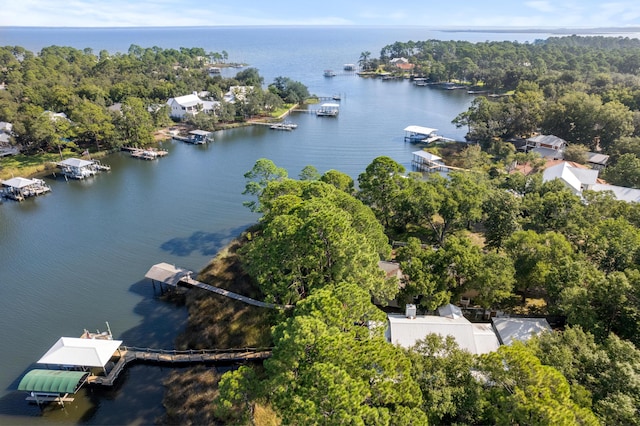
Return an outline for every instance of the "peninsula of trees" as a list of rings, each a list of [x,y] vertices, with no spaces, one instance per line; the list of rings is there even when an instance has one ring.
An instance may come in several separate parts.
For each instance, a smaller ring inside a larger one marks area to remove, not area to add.
[[[87,149],[92,151],[116,149],[123,145],[144,146],[154,142],[154,131],[172,124],[167,103],[168,99],[197,92],[205,99],[220,102],[214,113],[187,115],[184,121],[200,129],[213,130],[224,124],[245,122],[249,118],[272,114],[285,106],[301,102],[309,96],[307,87],[286,77],[279,77],[265,89],[264,80],[256,68],[246,68],[238,72],[234,78],[225,78],[209,72],[210,65],[226,59],[228,53],[206,52],[201,48],[164,49],[157,47],[148,48],[132,45],[127,53],[110,53],[101,50],[97,55],[90,49],[78,50],[73,48],[54,46],[44,48],[36,54],[18,46],[0,47],[0,122],[12,123],[9,143],[19,148],[21,153],[32,156],[39,153],[80,153]],[[241,101],[227,102],[224,97],[231,87],[251,86]]]

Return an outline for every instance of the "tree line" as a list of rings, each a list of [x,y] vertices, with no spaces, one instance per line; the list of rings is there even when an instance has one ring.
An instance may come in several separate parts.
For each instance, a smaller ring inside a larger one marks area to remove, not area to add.
[[[556,181],[543,183],[539,174],[492,175],[481,170],[451,174],[450,179],[409,172],[389,157],[378,157],[358,177],[356,190],[353,178],[333,169],[321,175],[309,165],[294,179],[268,159],[260,159],[247,174],[248,207],[263,214],[257,229],[253,229],[242,252],[244,267],[270,301],[295,304],[295,310],[279,315],[272,330],[273,356],[258,367],[245,366],[224,374],[211,409],[222,422],[250,423],[255,406],[269,406],[285,424],[638,424],[637,416],[640,364],[638,321],[640,314],[640,255],[639,206],[618,201],[606,194],[587,193],[582,201]],[[430,334],[409,350],[393,345],[383,338],[386,315],[372,300],[414,301],[426,312],[453,301],[470,288],[478,292],[474,304],[515,313],[524,306],[524,297],[536,293],[545,301],[535,314],[553,314],[566,318],[565,330],[543,334],[525,343],[502,346],[495,352],[477,357],[459,348],[453,339]],[[376,262],[391,259],[390,240],[403,238],[409,243],[394,252],[406,277],[400,282],[385,277]]]
[[[605,172],[605,179],[614,184],[636,188],[640,187],[640,40],[620,37],[587,36],[573,36],[537,40],[532,43],[444,41],[437,40],[397,42],[382,48],[379,59],[372,62],[366,54],[362,58],[369,66],[387,63],[394,57],[406,57],[416,65],[414,75],[425,77],[434,82],[454,80],[487,93],[475,98],[470,108],[454,118],[453,123],[468,130],[467,139],[481,143],[488,152],[496,140],[527,138],[536,133],[551,134],[566,140],[569,144],[610,155],[612,167]],[[506,94],[510,96],[491,97],[490,94]],[[571,160],[584,158],[584,152]]]
[[[69,47],[49,46],[36,54],[18,46],[0,47],[0,81],[5,89],[0,91],[0,121],[13,123],[13,143],[20,146],[24,153],[32,153],[64,150],[111,149],[124,145],[144,146],[153,142],[153,131],[172,124],[166,102],[170,98],[197,92],[207,92],[206,98],[221,102],[220,108],[213,114],[198,114],[186,119],[193,125],[206,130],[214,130],[219,123],[241,122],[250,117],[269,113],[288,103],[299,102],[310,96],[305,85],[285,77],[278,77],[267,89],[263,88],[264,80],[256,68],[247,68],[237,73],[234,78],[226,78],[208,73],[208,64],[212,61],[226,61],[229,53],[206,52],[201,48],[162,49],[158,47],[144,48],[133,44],[126,53],[111,54],[104,50],[96,54],[90,49],[79,50]],[[224,101],[224,94],[233,86],[254,86],[242,102],[229,103]]]

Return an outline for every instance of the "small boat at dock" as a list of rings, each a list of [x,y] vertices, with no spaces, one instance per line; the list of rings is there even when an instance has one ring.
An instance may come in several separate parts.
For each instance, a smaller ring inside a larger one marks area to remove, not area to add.
[[[150,149],[132,149],[130,152],[131,157],[146,160],[153,160],[164,156],[168,154],[168,151],[154,149],[148,148]]]
[[[297,128],[297,124],[292,123],[288,122],[285,122],[281,123],[275,123],[270,126],[270,129],[277,130],[282,130],[289,131],[293,130]]]

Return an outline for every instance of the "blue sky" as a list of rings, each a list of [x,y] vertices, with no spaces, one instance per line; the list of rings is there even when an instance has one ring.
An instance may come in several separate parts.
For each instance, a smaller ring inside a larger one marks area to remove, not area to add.
[[[314,25],[354,25],[427,26],[432,28],[453,27],[467,28],[474,27],[581,28],[640,26],[640,2],[636,0],[458,0],[443,1],[405,0],[396,2],[387,0],[241,0],[237,1],[185,0],[14,0],[5,2],[0,13],[0,26],[130,27],[135,26]]]

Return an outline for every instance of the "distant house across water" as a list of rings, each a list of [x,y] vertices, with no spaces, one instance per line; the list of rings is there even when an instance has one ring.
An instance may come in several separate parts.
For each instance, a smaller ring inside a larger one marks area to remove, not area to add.
[[[204,113],[213,113],[218,106],[220,102],[202,100],[195,91],[191,94],[168,99],[167,103],[170,108],[170,116],[174,118],[181,119],[188,115],[192,115],[194,116],[201,112]]]

